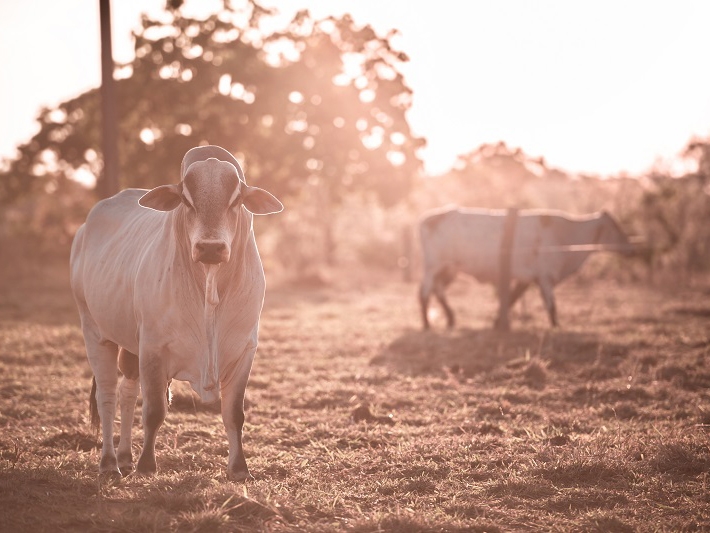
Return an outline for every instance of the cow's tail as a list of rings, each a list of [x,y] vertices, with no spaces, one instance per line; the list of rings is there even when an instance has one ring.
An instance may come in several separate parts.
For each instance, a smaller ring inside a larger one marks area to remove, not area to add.
[[[90,425],[98,435],[100,428],[100,419],[97,402],[96,395],[97,389],[95,376],[92,379],[92,386],[90,394],[89,402],[90,420]]]

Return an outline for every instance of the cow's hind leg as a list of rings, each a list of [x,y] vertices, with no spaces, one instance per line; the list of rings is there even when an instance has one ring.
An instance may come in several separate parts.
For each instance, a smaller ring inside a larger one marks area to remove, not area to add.
[[[244,481],[254,479],[249,471],[246,461],[242,442],[243,426],[245,418],[244,411],[244,400],[247,383],[256,348],[248,348],[240,360],[233,372],[221,385],[221,393],[222,397],[221,406],[222,415],[229,446],[229,455],[227,469],[227,478],[232,481]]]
[[[420,285],[419,293],[419,297],[422,320],[424,330],[429,329],[430,326],[428,318],[428,309],[429,301],[434,282],[433,277],[426,271]]]
[[[143,397],[142,415],[144,434],[144,444],[135,471],[140,474],[154,474],[157,470],[155,455],[155,444],[158,431],[165,419],[168,407],[168,378],[160,357],[153,356],[139,358],[140,376],[140,381]]]
[[[548,280],[540,280],[538,283],[548,314],[549,320],[552,327],[557,327],[558,325],[556,303],[553,291],[554,287],[553,283]]]
[[[447,300],[445,294],[445,290],[455,278],[455,273],[452,269],[444,268],[437,272],[434,278],[433,289],[435,295],[445,312],[447,320],[447,327],[450,329],[454,327],[455,323],[455,318],[454,313]]]
[[[121,478],[113,440],[113,428],[116,411],[117,361],[118,348],[116,344],[106,341],[100,340],[91,327],[87,326],[88,318],[82,316],[84,335],[88,358],[94,377],[94,384],[91,395],[90,402],[93,423],[101,428],[102,440],[102,446],[99,470],[101,477],[110,480]]]
[[[120,439],[117,451],[118,464],[122,475],[126,476],[133,471],[132,440],[132,429],[137,397],[140,390],[139,377],[139,365],[138,356],[122,348],[119,352],[118,366],[123,375],[119,388],[120,421]]]

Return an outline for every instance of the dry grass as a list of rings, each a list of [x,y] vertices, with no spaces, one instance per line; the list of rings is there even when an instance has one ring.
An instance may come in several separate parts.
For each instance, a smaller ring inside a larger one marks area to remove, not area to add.
[[[98,444],[86,421],[90,377],[76,315],[67,285],[66,257],[13,270],[5,263],[0,303],[0,531],[309,531],[396,532],[599,531],[697,531],[710,529],[710,497],[707,488],[710,363],[710,290],[656,290],[638,285],[568,283],[557,290],[562,328],[549,330],[537,295],[532,292],[515,312],[512,333],[500,334],[489,329],[495,309],[491,289],[457,281],[451,292],[460,328],[444,332],[442,316],[434,316],[434,331],[420,332],[414,285],[347,275],[328,288],[269,287],[263,319],[260,346],[248,391],[245,448],[256,481],[238,485],[225,480],[227,446],[218,412],[201,404],[183,384],[175,385],[173,406],[157,442],[159,472],[154,478],[128,477],[115,487],[98,485]]]

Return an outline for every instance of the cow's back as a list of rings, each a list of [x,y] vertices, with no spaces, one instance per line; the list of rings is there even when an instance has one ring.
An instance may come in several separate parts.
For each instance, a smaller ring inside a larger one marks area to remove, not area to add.
[[[505,210],[467,209],[452,209],[435,212],[424,217],[420,224],[421,238],[425,269],[437,270],[449,266],[455,270],[467,273],[482,282],[497,283],[500,269],[501,248],[506,218],[509,213]],[[558,217],[552,213],[521,210],[517,218],[512,245],[511,266],[512,276],[520,280],[529,281],[538,277],[540,268],[538,251],[540,246],[546,238],[545,226]],[[551,233],[549,237],[554,241],[554,237]]]
[[[423,218],[420,224],[420,234],[425,268],[437,269],[448,266],[467,273],[482,281],[491,281],[496,278],[499,252],[505,217],[505,211],[493,210],[454,209],[446,211],[436,212]]]

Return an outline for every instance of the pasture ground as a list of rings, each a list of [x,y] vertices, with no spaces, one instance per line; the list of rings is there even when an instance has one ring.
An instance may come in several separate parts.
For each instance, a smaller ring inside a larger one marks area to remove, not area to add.
[[[710,291],[707,287],[663,289],[634,284],[570,281],[557,289],[561,327],[550,331],[538,295],[532,291],[514,312],[510,334],[490,330],[495,307],[492,288],[458,280],[450,293],[460,326],[445,332],[441,315],[434,317],[434,331],[421,332],[414,285],[392,279],[358,279],[352,272],[326,289],[270,284],[263,316],[260,345],[247,394],[245,450],[255,481],[237,485],[225,479],[227,446],[218,412],[199,403],[184,384],[173,384],[174,401],[157,443],[158,474],[150,479],[131,475],[115,487],[98,484],[98,441],[88,426],[88,396],[91,376],[67,279],[66,257],[49,257],[36,262],[6,261],[0,271],[0,532],[114,531],[298,531],[405,532],[592,531],[605,532],[710,530],[710,434]],[[136,453],[142,439],[138,410]]]

